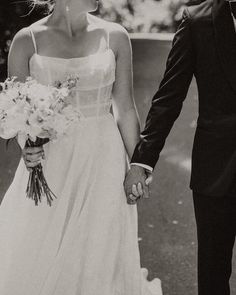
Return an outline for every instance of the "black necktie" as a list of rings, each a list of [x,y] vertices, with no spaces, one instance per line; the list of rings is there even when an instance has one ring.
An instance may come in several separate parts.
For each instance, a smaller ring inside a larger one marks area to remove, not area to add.
[[[229,1],[231,11],[235,19],[236,19],[236,1]]]

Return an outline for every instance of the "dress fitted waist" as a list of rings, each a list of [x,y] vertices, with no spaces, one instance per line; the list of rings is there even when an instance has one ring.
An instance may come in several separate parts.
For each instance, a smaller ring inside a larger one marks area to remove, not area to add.
[[[107,102],[105,103],[101,103],[94,105],[95,104],[83,106],[77,106],[81,119],[95,119],[100,117],[109,116],[107,115],[111,114],[111,102]]]

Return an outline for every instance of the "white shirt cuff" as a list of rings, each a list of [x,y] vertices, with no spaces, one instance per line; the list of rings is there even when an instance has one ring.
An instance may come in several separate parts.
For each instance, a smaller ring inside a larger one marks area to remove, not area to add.
[[[138,163],[132,163],[129,165],[134,166],[139,166],[151,172],[153,172],[153,168],[150,166],[144,164]]]

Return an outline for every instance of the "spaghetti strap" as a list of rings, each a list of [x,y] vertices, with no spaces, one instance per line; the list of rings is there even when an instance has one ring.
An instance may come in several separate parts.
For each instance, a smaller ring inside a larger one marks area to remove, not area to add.
[[[105,30],[107,31],[107,49],[110,49],[110,34],[109,29]]]
[[[31,34],[32,40],[34,47],[36,55],[37,53],[37,47],[35,38],[31,25],[29,28]]]

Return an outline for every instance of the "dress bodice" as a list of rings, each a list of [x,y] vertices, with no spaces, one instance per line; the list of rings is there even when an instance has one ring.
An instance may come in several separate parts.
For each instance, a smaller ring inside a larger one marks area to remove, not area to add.
[[[61,58],[44,56],[34,53],[29,62],[30,70],[30,75],[40,83],[47,85],[52,85],[57,81],[64,81],[68,76],[77,77],[79,78],[77,85],[76,90],[72,98],[72,103],[80,112],[84,118],[102,116],[110,113],[111,105],[111,97],[113,84],[115,80],[115,76],[116,62],[114,52],[109,48],[104,51],[93,54],[85,57],[71,58]]]

